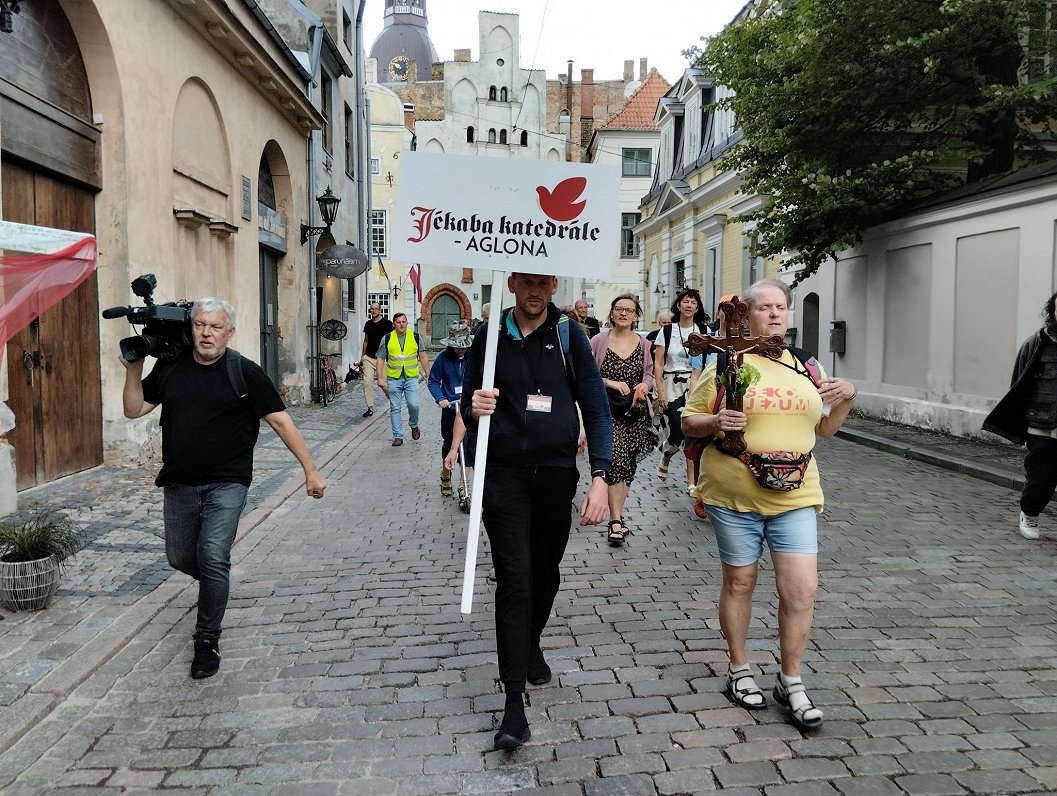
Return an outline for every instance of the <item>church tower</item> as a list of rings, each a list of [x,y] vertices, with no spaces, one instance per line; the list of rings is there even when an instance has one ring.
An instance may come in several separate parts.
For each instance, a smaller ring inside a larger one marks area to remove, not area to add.
[[[421,79],[429,79],[432,64],[439,60],[427,31],[426,0],[385,0],[384,28],[371,47],[370,57],[378,60],[378,80],[382,83],[406,82],[413,62],[416,67],[416,74]]]

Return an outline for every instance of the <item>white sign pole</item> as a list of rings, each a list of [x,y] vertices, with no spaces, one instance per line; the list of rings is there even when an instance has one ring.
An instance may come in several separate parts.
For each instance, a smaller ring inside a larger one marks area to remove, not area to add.
[[[490,416],[484,416],[479,421],[475,453],[474,472],[467,537],[461,608],[463,614],[471,614],[483,504],[483,492],[485,468],[487,463],[488,441],[490,429]],[[503,288],[506,282],[505,273],[501,271],[493,271],[492,285],[500,287],[497,304],[490,312],[485,343],[485,355],[481,389],[493,389],[497,348],[502,310]]]

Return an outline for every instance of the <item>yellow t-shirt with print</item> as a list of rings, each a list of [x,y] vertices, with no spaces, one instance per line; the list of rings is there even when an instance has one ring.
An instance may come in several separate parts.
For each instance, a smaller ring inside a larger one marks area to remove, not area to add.
[[[821,418],[823,403],[813,382],[802,372],[804,368],[786,349],[779,363],[758,355],[745,355],[744,362],[757,368],[761,374],[761,380],[747,390],[743,404],[747,419],[744,437],[747,451],[757,453],[780,450],[803,453],[813,450],[816,440],[815,429]],[[707,505],[714,505],[742,512],[754,512],[768,516],[810,506],[822,511],[824,501],[816,461],[812,456],[800,488],[786,493],[761,487],[743,462],[709,445],[703,453],[695,494]],[[716,361],[713,357],[687,401],[683,416],[712,415],[716,397]]]

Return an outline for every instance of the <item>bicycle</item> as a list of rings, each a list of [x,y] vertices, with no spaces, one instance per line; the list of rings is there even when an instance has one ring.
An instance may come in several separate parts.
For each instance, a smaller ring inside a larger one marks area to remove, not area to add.
[[[311,360],[315,360],[318,367],[316,381],[318,386],[316,390],[316,400],[325,407],[336,397],[338,390],[337,377],[330,363],[330,357],[340,357],[340,353],[329,353],[307,358]]]

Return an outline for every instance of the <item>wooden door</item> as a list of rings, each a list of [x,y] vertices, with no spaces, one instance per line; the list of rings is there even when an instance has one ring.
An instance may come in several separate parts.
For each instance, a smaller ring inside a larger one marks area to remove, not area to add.
[[[436,298],[431,307],[430,332],[431,342],[435,345],[439,345],[440,340],[447,338],[449,325],[460,321],[459,305],[455,298],[445,293]]]
[[[259,249],[260,299],[260,364],[275,385],[280,385],[278,359],[278,254],[260,245]]]
[[[11,437],[16,453],[17,489],[28,488],[102,463],[101,396],[97,274],[92,275],[65,299],[20,332],[7,344],[9,403],[18,423]],[[94,232],[94,206],[92,193],[6,161],[2,162],[3,214],[6,220],[76,231]]]

